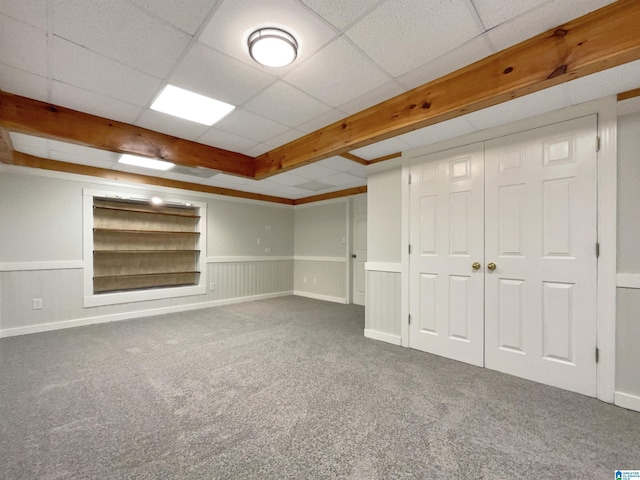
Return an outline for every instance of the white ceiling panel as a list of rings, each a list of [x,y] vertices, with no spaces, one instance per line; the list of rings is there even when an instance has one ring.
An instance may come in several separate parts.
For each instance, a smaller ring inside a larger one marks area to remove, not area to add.
[[[218,4],[220,0],[131,0],[135,3],[189,34],[193,36],[203,23],[203,20],[207,19],[212,9]]]
[[[299,188],[297,187],[289,186],[281,188],[277,191],[277,196],[280,196],[291,199],[298,199],[310,196],[312,193],[308,190]]]
[[[127,123],[133,124],[135,120],[142,110],[141,107],[117,100],[71,85],[56,81],[52,83],[52,103],[80,111]]]
[[[295,129],[291,129],[275,137],[264,142],[266,144],[272,147],[277,147],[283,145],[292,141],[304,135],[305,134]]]
[[[237,108],[216,124],[216,128],[230,133],[241,134],[246,137],[261,142],[269,139],[286,132],[288,127],[261,116],[248,111],[242,108]]]
[[[224,182],[228,184],[240,185],[248,183],[253,180],[243,177],[235,176],[221,173],[212,177],[217,181]]]
[[[345,173],[339,173],[321,179],[322,182],[334,186],[348,187],[355,186],[360,186],[366,184],[366,180],[362,178]]]
[[[169,83],[236,106],[240,105],[263,90],[276,81],[275,77],[249,66],[222,53],[215,51],[200,43],[193,46],[171,77]]]
[[[379,0],[351,0],[347,1],[323,0],[301,0],[340,31],[368,12]]]
[[[0,15],[0,62],[4,64],[42,76],[47,76],[47,32],[27,24],[4,15]]]
[[[0,2],[0,13],[45,31],[47,30],[47,0],[5,0]]]
[[[396,138],[413,147],[417,147],[431,144],[457,137],[477,131],[476,127],[465,117],[459,117],[420,129],[401,135]]]
[[[301,167],[295,169],[295,175],[303,177],[308,181],[309,179],[314,180],[321,179],[339,172],[332,169],[322,165],[319,162]]]
[[[61,144],[61,142],[49,141],[49,159],[73,163],[107,169],[111,169],[115,166],[120,155],[114,152],[110,152],[81,146],[73,145],[75,148],[73,152],[68,147],[69,144]]]
[[[412,89],[448,74],[493,54],[495,50],[485,34],[474,38],[463,44],[451,51],[408,73],[397,78],[398,82],[408,89]]]
[[[167,75],[191,39],[187,34],[146,12],[126,0],[114,0],[98,2],[91,2],[84,0],[55,0],[54,5],[54,34],[119,61],[124,64],[160,78]]]
[[[566,91],[572,105],[578,104],[599,98],[620,93],[637,88],[640,83],[640,60],[622,65],[606,71],[598,73],[569,82],[563,85]]]
[[[274,148],[264,143],[260,143],[243,152],[241,152],[249,156],[256,157],[273,149]]]
[[[333,42],[285,76],[284,80],[319,99],[331,106],[336,107],[347,102],[353,98],[381,86],[391,79],[386,74],[366,57],[345,38],[341,37]]]
[[[181,138],[190,140],[194,140],[203,135],[209,128],[208,126],[149,109],[145,109],[140,117],[136,122],[136,125],[145,128]]]
[[[190,183],[205,183],[203,182],[208,179],[204,178],[191,175],[175,172],[170,170],[160,176],[163,178]]]
[[[0,62],[0,89],[19,95],[45,102],[49,101],[48,88],[49,83],[47,78],[26,71],[11,67]]]
[[[400,8],[396,1],[385,2],[348,31],[347,35],[383,68],[395,78],[449,51],[482,33],[478,27],[465,0],[455,0],[432,2],[421,0],[405,0]]]
[[[351,153],[367,160],[373,160],[380,157],[396,153],[405,151],[411,148],[411,146],[395,137],[354,150]]]
[[[253,140],[226,132],[212,127],[196,140],[200,143],[236,152],[243,152],[256,145],[257,142]]]
[[[279,174],[269,177],[269,179],[281,185],[291,186],[306,182],[308,179],[295,174],[296,173],[287,172]]]
[[[472,0],[473,3],[486,29],[488,30],[497,26],[512,18],[520,15],[548,1],[549,0]]]
[[[89,91],[123,101],[134,105],[145,106],[149,104],[160,85],[160,80],[152,76],[129,67],[88,49],[55,36],[53,46],[53,79],[82,88]]]
[[[612,0],[550,0],[520,16],[506,22],[486,33],[498,51],[502,50],[573,19],[588,13],[612,2]]]
[[[557,86],[538,92],[466,115],[466,118],[479,130],[481,130],[513,122],[547,112],[563,108],[569,105],[569,99],[565,91],[565,85],[562,84]]]
[[[406,91],[406,89],[396,81],[389,81],[383,85],[369,92],[359,96],[348,102],[340,106],[340,110],[353,114],[357,113],[365,109],[387,100],[400,94]]]
[[[354,167],[359,165],[357,163],[340,156],[335,156],[323,160],[317,163],[328,168],[335,170],[339,172],[350,172]]]
[[[294,0],[262,0],[258,2],[251,0],[224,1],[202,33],[199,40],[205,44],[253,66],[260,68],[250,57],[248,53],[247,40],[250,34],[257,29],[264,27],[274,27],[284,29],[295,37],[299,45],[298,54],[298,60],[289,66],[275,69],[262,68],[277,75],[283,75],[294,68],[337,35],[335,31],[311,12]]]
[[[279,123],[292,127],[310,120],[329,111],[330,107],[301,91],[289,85],[282,82],[278,82],[254,98],[245,105],[245,109],[271,119]]]

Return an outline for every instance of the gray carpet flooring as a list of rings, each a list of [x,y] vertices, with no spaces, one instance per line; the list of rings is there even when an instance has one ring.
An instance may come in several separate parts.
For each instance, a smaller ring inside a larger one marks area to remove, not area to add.
[[[297,297],[287,297],[190,312],[11,338],[0,340],[0,479],[323,479],[411,479],[614,479],[614,469],[640,468],[640,415],[587,397],[434,356],[363,338],[364,308],[340,305]]]

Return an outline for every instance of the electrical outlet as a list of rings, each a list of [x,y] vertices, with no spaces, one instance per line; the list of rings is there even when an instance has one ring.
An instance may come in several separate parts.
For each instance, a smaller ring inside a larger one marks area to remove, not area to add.
[[[32,309],[34,310],[38,310],[43,308],[43,299],[41,298],[36,298],[32,299]]]
[[[210,285],[210,289],[211,291],[215,291],[216,287],[216,284],[215,283],[211,283]]]

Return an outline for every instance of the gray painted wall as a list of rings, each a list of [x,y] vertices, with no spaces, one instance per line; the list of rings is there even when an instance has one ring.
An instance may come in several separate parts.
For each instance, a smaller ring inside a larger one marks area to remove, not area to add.
[[[399,263],[401,259],[401,171],[399,167],[394,169],[376,173],[369,173],[368,178],[368,191],[367,200],[368,204],[367,231],[368,243],[367,262],[380,262]]]
[[[619,117],[618,122],[618,194],[617,273],[640,273],[640,257],[638,250],[640,241],[640,112]],[[640,351],[638,347],[640,340],[640,289],[617,288],[616,345],[616,391],[640,396]]]

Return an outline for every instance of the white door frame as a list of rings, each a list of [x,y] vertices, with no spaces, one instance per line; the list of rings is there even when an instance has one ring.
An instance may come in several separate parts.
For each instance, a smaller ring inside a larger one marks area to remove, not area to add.
[[[412,158],[469,144],[479,142],[592,114],[598,114],[598,135],[600,139],[600,149],[598,153],[598,238],[601,248],[598,262],[597,285],[597,344],[600,356],[596,369],[597,379],[597,398],[608,403],[614,403],[615,377],[615,330],[616,308],[617,174],[617,98],[612,96],[493,128],[402,153],[402,240],[401,263],[402,267],[401,282],[401,341],[403,346],[408,347],[409,343],[409,256],[408,252],[410,223],[409,210],[410,201],[409,180],[410,163]]]

